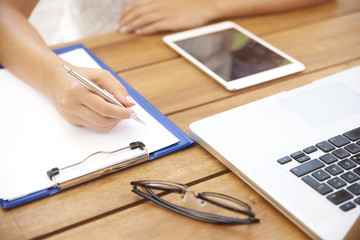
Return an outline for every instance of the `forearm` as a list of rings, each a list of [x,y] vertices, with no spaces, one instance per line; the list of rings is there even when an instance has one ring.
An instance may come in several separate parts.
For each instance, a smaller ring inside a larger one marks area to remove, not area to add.
[[[212,0],[214,3],[215,11],[214,19],[220,19],[232,17],[248,16],[253,15],[269,13],[278,12],[297,9],[308,6],[312,6],[318,4],[333,1],[331,0],[269,0],[240,0],[236,1],[232,0]]]
[[[48,48],[43,40],[36,30],[29,24],[26,17],[30,12],[12,3],[11,4],[0,1],[0,64],[1,64],[20,78],[34,86],[49,96],[51,94],[49,91],[49,82],[56,73],[62,64],[62,60],[59,58]],[[37,4],[34,0],[32,4]]]

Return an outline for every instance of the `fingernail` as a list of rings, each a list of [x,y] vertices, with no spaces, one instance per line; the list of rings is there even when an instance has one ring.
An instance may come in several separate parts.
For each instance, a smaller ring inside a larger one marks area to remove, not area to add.
[[[138,115],[134,112],[135,113],[131,113],[130,118],[136,118],[137,116]]]
[[[127,27],[125,26],[123,27],[121,27],[120,30],[121,33],[126,33],[127,31]]]
[[[136,104],[136,103],[132,97],[130,96],[126,96],[126,98],[130,103],[135,104]]]
[[[141,30],[139,29],[138,29],[133,32],[136,34],[141,34]]]

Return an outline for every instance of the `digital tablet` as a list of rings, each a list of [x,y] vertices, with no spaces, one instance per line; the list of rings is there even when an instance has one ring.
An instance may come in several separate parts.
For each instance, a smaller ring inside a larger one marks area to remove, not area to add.
[[[233,22],[226,21],[216,24],[190,30],[165,36],[162,40],[176,51],[218,82],[228,90],[233,91],[278,78],[304,70],[305,68],[303,64],[271,45]]]

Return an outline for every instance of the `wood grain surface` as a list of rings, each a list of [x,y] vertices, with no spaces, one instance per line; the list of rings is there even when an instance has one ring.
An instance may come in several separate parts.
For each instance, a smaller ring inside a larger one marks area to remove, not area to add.
[[[307,235],[200,146],[197,144],[193,147],[102,178],[25,205],[9,210],[0,210],[0,239],[41,239],[45,238],[62,239],[308,239]],[[119,33],[111,33],[97,36],[66,44],[82,43],[94,53],[188,135],[189,123],[268,96],[304,85],[315,80],[360,64],[360,0],[339,0],[331,3],[295,11],[244,18],[230,19],[305,64],[306,70],[300,73],[234,92],[227,91],[164,44],[161,38],[167,33],[150,36],[124,35]],[[210,191],[219,192],[237,197],[249,203],[260,220],[260,224],[226,226],[203,223],[175,214],[152,203],[144,201],[137,195],[131,192],[130,181],[140,179],[163,179],[188,184],[196,191]]]

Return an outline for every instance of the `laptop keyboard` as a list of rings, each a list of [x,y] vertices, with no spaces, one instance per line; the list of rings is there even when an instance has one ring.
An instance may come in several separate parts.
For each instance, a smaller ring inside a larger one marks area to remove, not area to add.
[[[330,201],[344,211],[348,211],[355,208],[360,204],[360,127],[357,128],[311,146],[276,160],[283,165],[292,161],[296,161],[300,164],[290,169],[293,174]]]

